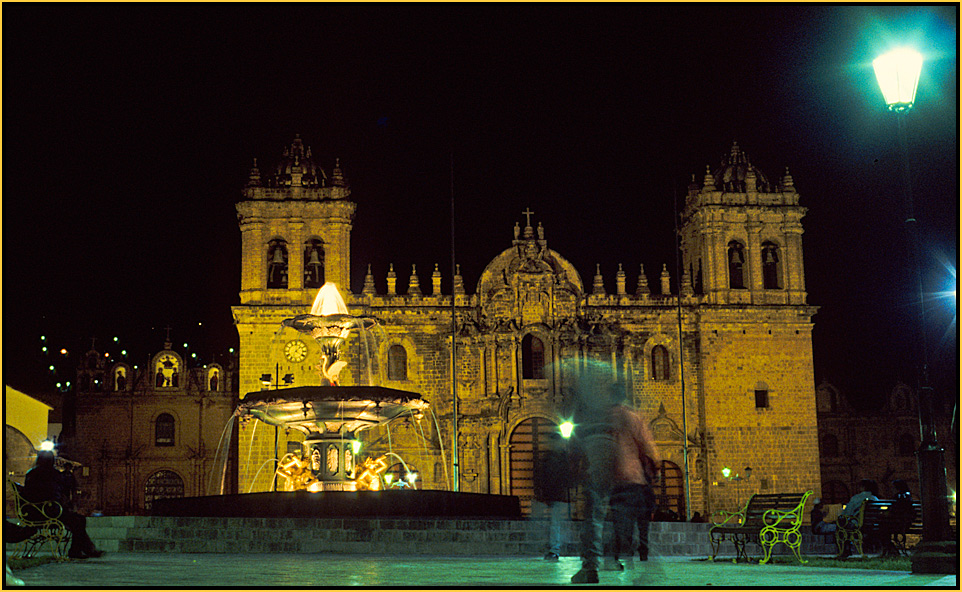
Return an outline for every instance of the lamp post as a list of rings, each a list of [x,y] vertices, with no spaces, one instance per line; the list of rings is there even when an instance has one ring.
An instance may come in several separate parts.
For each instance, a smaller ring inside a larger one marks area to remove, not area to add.
[[[909,235],[911,256],[917,290],[919,375],[917,388],[921,441],[917,455],[923,518],[922,540],[912,557],[912,571],[918,573],[953,573],[957,565],[957,543],[950,540],[944,451],[938,443],[933,414],[933,392],[928,383],[928,365],[925,329],[924,292],[922,278],[922,258],[920,230],[915,216],[906,135],[906,115],[913,107],[923,60],[921,54],[909,48],[898,48],[875,59],[873,65],[878,82],[888,108],[896,115],[902,172],[902,191],[906,209],[906,229]]]

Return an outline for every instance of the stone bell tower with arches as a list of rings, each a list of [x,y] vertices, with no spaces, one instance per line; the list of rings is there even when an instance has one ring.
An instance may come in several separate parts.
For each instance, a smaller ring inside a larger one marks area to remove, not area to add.
[[[297,135],[291,145],[285,148],[276,167],[263,173],[255,160],[241,199],[236,205],[241,238],[241,266],[240,305],[231,307],[239,336],[239,396],[262,388],[264,375],[270,375],[273,384],[286,375],[292,376],[296,385],[311,384],[315,369],[311,365],[318,357],[313,340],[290,339],[286,342],[275,339],[282,320],[308,312],[319,289],[325,282],[334,282],[344,295],[350,292],[350,237],[356,205],[350,198],[351,191],[337,159],[329,172],[320,166],[310,150]],[[262,457],[273,458],[275,447],[273,428],[257,434],[242,428],[240,438]],[[258,467],[248,467],[241,463],[238,480],[244,492],[251,486]],[[269,488],[273,471],[264,469],[253,490],[262,491]],[[281,456],[286,452],[283,433],[279,445]]]
[[[683,273],[689,275],[697,304],[699,355],[697,375],[693,380],[702,407],[708,460],[711,467],[728,466],[735,472],[753,466],[757,476],[763,468],[765,482],[754,484],[762,492],[803,490],[819,483],[818,444],[812,345],[813,318],[818,308],[807,303],[802,253],[802,219],[806,213],[788,170],[774,184],[735,143],[715,170],[708,166],[700,185],[693,176],[680,222]],[[709,486],[726,481],[713,472],[706,481]]]

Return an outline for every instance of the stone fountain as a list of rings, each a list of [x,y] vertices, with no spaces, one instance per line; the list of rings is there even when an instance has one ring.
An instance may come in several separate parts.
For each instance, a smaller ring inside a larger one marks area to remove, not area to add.
[[[355,460],[359,445],[358,435],[364,430],[384,424],[403,416],[419,416],[430,406],[415,393],[377,386],[338,386],[338,376],[347,364],[340,357],[340,348],[354,330],[366,331],[376,325],[375,319],[351,316],[335,285],[327,282],[319,291],[310,313],[284,320],[282,325],[314,338],[321,347],[320,372],[321,386],[308,386],[251,392],[244,397],[235,413],[242,418],[252,417],[270,425],[297,430],[306,435],[300,454],[289,453],[280,459],[277,472],[279,476],[287,479],[287,490],[332,491],[349,491],[379,488],[378,472],[388,467],[384,462],[370,461],[358,465]]]
[[[282,325],[310,336],[320,344],[320,386],[293,387],[251,392],[244,396],[234,415],[243,421],[255,419],[274,426],[297,430],[306,435],[299,453],[288,453],[278,461],[276,475],[287,479],[283,490],[266,492],[154,500],[152,514],[162,516],[257,517],[304,517],[317,516],[366,517],[479,517],[520,518],[519,500],[515,496],[430,490],[396,489],[382,490],[380,476],[388,466],[385,456],[356,463],[360,432],[405,416],[420,417],[430,406],[415,393],[377,386],[340,386],[337,379],[347,363],[340,359],[341,348],[353,330],[365,331],[377,325],[375,319],[351,316],[335,286],[329,283],[321,287],[310,312],[283,321]]]

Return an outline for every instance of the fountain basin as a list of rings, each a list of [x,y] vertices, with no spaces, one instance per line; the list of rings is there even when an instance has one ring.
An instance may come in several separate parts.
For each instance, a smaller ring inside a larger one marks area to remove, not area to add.
[[[353,434],[361,430],[382,424],[404,415],[427,410],[430,405],[416,393],[377,386],[305,386],[248,393],[240,403],[238,410],[241,414],[248,414],[268,424],[298,430],[309,436],[328,434]]]

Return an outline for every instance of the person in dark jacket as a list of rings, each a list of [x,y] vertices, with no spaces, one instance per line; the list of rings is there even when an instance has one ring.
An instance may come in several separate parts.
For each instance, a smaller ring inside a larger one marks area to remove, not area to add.
[[[96,549],[86,530],[86,517],[69,509],[72,495],[77,486],[72,473],[60,471],[55,467],[53,451],[38,451],[35,466],[26,473],[24,485],[24,497],[29,501],[36,503],[50,501],[59,503],[63,509],[59,519],[71,533],[71,545],[67,556],[75,559],[83,559],[102,556],[103,552]]]
[[[569,489],[570,482],[569,475],[572,469],[560,434],[552,432],[549,436],[547,449],[537,456],[534,468],[534,496],[536,500],[545,504],[548,508],[550,522],[549,531],[549,550],[543,559],[557,563],[562,550],[562,526],[568,515]]]

